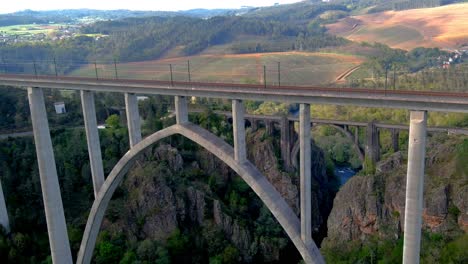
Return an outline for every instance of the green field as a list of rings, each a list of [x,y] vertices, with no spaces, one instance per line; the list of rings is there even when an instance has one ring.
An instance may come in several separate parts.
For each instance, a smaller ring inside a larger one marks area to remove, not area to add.
[[[57,24],[47,24],[43,25],[37,24],[27,24],[23,25],[17,25],[0,27],[0,32],[4,33],[8,35],[30,35],[44,33],[42,34],[47,34],[52,32],[56,30],[60,27],[62,26],[66,26],[67,25]]]
[[[172,65],[173,75],[173,81],[188,81],[188,72],[187,61],[190,61],[190,72],[192,81],[247,83],[259,84],[264,82],[264,64],[266,68],[266,80],[269,85],[278,85],[278,62],[280,62],[280,77],[282,85],[325,85],[334,82],[339,75],[351,68],[362,63],[363,59],[355,56],[332,53],[280,52],[282,53],[264,53],[229,55],[206,55],[139,62],[117,64],[117,74],[119,78],[144,79],[170,80],[170,65]],[[99,78],[115,78],[115,68],[113,64],[97,64]],[[94,65],[87,65],[71,73],[74,76],[80,76],[95,77]]]

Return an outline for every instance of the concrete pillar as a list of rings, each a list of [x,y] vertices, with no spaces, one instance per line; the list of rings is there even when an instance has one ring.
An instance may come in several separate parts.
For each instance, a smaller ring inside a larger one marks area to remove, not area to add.
[[[187,99],[183,96],[175,96],[175,102],[176,120],[177,124],[187,123],[188,121],[188,108],[186,100]]]
[[[94,96],[93,92],[81,90],[81,96],[83,112],[87,141],[91,172],[95,197],[96,197],[104,181],[104,175],[102,158],[100,142],[97,124],[95,105]]]
[[[283,116],[281,120],[280,126],[281,128],[281,136],[280,141],[281,153],[285,170],[289,171],[291,168],[291,159],[290,157],[291,153],[290,142],[290,131],[288,123],[289,122],[286,116]]]
[[[141,131],[140,116],[139,116],[137,96],[132,93],[125,93],[125,97],[126,113],[128,129],[129,137],[130,148],[137,144],[142,140]]]
[[[7,233],[9,233],[10,230],[9,219],[6,204],[1,182],[0,183],[0,225],[4,228]]]
[[[293,121],[289,121],[288,119],[287,125],[288,123],[289,131],[289,136],[290,134],[289,140],[290,138],[289,142],[290,150],[293,147],[298,138],[298,136],[295,130],[294,124],[296,123]],[[289,158],[292,159],[292,157]]]
[[[258,129],[258,124],[256,119],[252,119],[251,121],[251,125],[252,131],[257,131]]]
[[[427,112],[423,111],[411,111],[410,116],[410,129],[409,134],[408,157],[406,195],[405,211],[404,230],[403,264],[419,264],[420,252],[422,217],[424,176],[427,122]]]
[[[272,136],[274,132],[274,125],[273,121],[264,120],[265,124],[265,128],[267,135]]]
[[[44,100],[43,93],[41,88],[28,88],[28,94],[30,110],[37,156],[41,185],[43,199],[52,258],[53,263],[72,263],[72,259],[62,201],[56,168],[54,154],[49,129]]]
[[[399,150],[399,131],[397,129],[393,129],[391,130],[392,142],[392,147],[394,152],[400,151]]]
[[[365,151],[366,158],[367,158],[375,164],[375,163],[379,161],[380,157],[380,151],[379,134],[378,129],[375,125],[375,121],[371,121],[373,122],[368,123],[366,134],[367,140]]]
[[[299,115],[300,125],[299,133],[300,149],[300,201],[301,213],[300,217],[301,221],[301,238],[306,245],[311,242],[312,238],[311,211],[311,198],[312,200],[311,191],[311,133],[310,110],[310,104],[300,104],[300,111]]]
[[[359,127],[357,126],[355,127],[354,136],[354,140],[355,144],[359,146]]]
[[[233,100],[232,103],[233,130],[234,138],[234,144],[235,160],[241,163],[247,160],[246,142],[245,135],[245,119],[244,121],[245,109],[242,100]]]

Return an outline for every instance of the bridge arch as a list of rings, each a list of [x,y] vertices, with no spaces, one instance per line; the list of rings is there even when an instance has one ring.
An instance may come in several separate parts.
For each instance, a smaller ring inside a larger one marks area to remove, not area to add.
[[[85,264],[90,263],[93,253],[99,231],[107,208],[113,194],[122,181],[124,177],[135,161],[137,157],[141,154],[149,147],[160,140],[169,136],[177,134],[184,136],[200,145],[223,161],[241,177],[253,190],[265,204],[286,232],[296,247],[306,263],[324,263],[324,260],[314,242],[304,243],[301,238],[300,225],[300,220],[295,214],[279,193],[273,186],[251,162],[247,161],[241,163],[235,160],[233,148],[223,140],[204,129],[191,123],[186,123],[182,124],[177,124],[157,132],[149,136],[136,145],[123,156],[115,166],[107,178],[99,191],[90,211],[77,259],[77,264]]]
[[[337,125],[331,124],[326,124],[314,123],[314,126],[322,126],[326,125],[335,128],[349,139],[353,145],[356,152],[361,162],[364,162],[364,158],[365,158],[363,150],[359,147],[359,146],[354,140],[353,135],[342,127]],[[291,151],[291,164],[294,168],[298,168],[298,164],[297,159],[300,149],[300,147],[299,140],[297,140],[294,145]]]

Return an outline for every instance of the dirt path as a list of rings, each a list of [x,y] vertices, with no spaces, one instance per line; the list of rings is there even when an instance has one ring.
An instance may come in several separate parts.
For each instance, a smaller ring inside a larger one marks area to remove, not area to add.
[[[361,65],[357,65],[349,69],[343,73],[338,76],[335,81],[335,83],[343,83],[345,82],[347,77],[349,76],[355,71],[361,67]]]

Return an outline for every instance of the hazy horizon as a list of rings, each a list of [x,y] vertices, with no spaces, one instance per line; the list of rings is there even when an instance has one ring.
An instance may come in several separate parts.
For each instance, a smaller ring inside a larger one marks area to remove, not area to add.
[[[180,11],[194,9],[235,9],[244,6],[273,6],[275,3],[284,4],[299,2],[302,0],[258,0],[254,1],[240,0],[210,1],[206,0],[199,1],[181,0],[176,2],[170,1],[141,0],[127,1],[117,1],[110,3],[98,2],[100,1],[84,0],[74,2],[55,0],[36,1],[28,0],[20,0],[5,3],[0,6],[0,14],[4,14],[27,10],[39,11],[73,9],[85,9],[108,10],[116,10],[123,9],[139,11]]]

